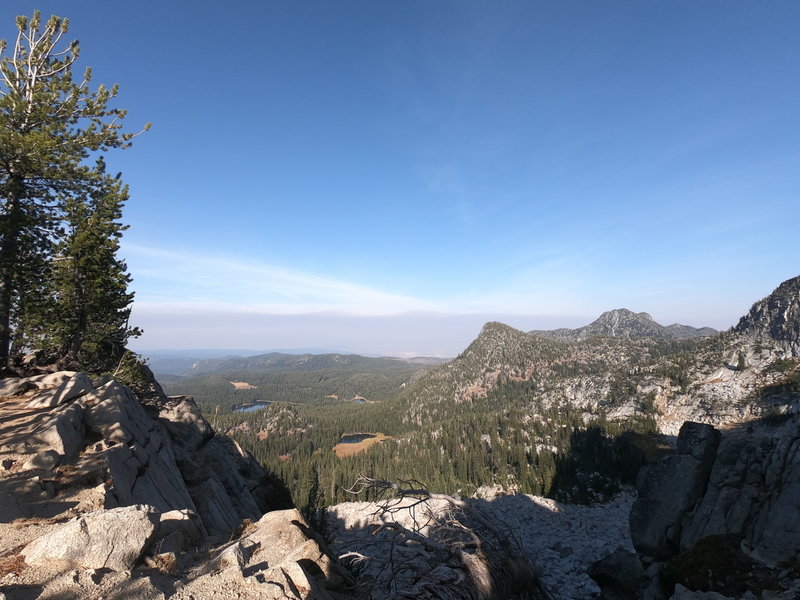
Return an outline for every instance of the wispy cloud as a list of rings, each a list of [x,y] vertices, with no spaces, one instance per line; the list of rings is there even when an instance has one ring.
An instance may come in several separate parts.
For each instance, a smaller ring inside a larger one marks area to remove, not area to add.
[[[292,315],[326,313],[365,317],[420,313],[459,315],[477,314],[558,315],[587,313],[587,308],[582,290],[582,278],[563,266],[563,260],[542,260],[536,268],[516,269],[490,282],[477,278],[443,296],[425,297],[397,294],[369,286],[261,262],[250,257],[237,257],[183,250],[174,250],[128,243],[123,249],[134,280],[137,311],[197,314],[234,311],[240,314]]]
[[[124,250],[130,270],[135,276],[134,287],[137,291],[137,306],[145,309],[149,306],[184,308],[188,310],[206,311],[210,309],[233,308],[246,312],[281,314],[296,314],[325,311],[368,316],[386,315],[414,311],[439,311],[442,307],[437,303],[416,298],[382,291],[371,287],[248,259],[226,257],[195,252],[169,250],[126,243]]]

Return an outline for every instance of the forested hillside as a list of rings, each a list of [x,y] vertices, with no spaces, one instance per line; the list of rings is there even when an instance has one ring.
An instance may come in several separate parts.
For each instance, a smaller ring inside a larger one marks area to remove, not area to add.
[[[412,384],[424,374],[428,367],[407,360],[334,354],[316,355],[294,355],[272,353],[246,358],[241,357],[202,361],[189,371],[187,377],[166,380],[165,385],[170,394],[192,395],[207,410],[228,412],[243,404],[262,402],[281,402],[305,404],[325,400],[339,400],[359,403],[381,402],[393,398],[406,386]],[[233,382],[244,384],[237,389]]]

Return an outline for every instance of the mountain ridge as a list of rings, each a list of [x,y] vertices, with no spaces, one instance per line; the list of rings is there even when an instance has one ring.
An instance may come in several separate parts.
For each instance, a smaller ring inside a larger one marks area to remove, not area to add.
[[[780,284],[770,295],[758,302],[733,330],[709,334],[710,328],[696,328],[676,324],[666,327],[656,323],[648,313],[637,313],[623,308],[608,311],[584,328],[523,332],[498,322],[487,323],[476,338],[454,361],[433,369],[404,392],[410,421],[420,423],[436,414],[446,415],[448,402],[461,403],[503,394],[508,385],[525,386],[525,394],[542,407],[569,406],[613,419],[651,416],[661,432],[674,436],[685,419],[706,422],[719,428],[771,410],[787,410],[793,395],[774,391],[794,388],[780,385],[792,365],[774,366],[776,360],[793,360],[800,355],[800,276]]]
[[[677,323],[667,326],[662,325],[656,322],[648,312],[637,313],[625,308],[619,308],[604,312],[593,322],[585,326],[573,329],[563,328],[552,330],[532,330],[527,333],[534,335],[567,341],[577,341],[596,336],[607,336],[631,339],[650,337],[661,339],[689,339],[699,337],[703,337],[717,333],[715,329],[708,327],[697,328]]]
[[[247,356],[229,356],[217,358],[207,358],[196,360],[189,366],[174,374],[182,377],[206,374],[257,371],[263,373],[281,371],[308,371],[324,369],[342,369],[349,370],[361,368],[382,368],[394,366],[427,365],[436,365],[447,361],[431,357],[413,357],[407,358],[366,356],[352,353],[333,353],[315,354],[311,353],[293,354],[278,352],[270,352]]]
[[[795,356],[800,355],[800,275],[783,282],[768,296],[754,303],[749,312],[741,318],[733,330],[737,333],[750,337],[764,339],[770,339],[776,342],[780,348]]]

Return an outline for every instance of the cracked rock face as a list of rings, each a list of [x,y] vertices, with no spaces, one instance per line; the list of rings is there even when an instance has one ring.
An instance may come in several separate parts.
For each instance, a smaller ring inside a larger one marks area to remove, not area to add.
[[[738,598],[751,600],[756,598],[795,599],[800,588],[800,580],[792,567],[800,557],[800,415],[793,414],[776,419],[752,422],[726,431],[724,436],[709,426],[695,423],[686,423],[679,434],[677,453],[641,473],[637,484],[639,495],[631,510],[630,523],[632,541],[645,563],[663,567],[687,578],[683,583],[711,587],[709,592],[697,592],[675,585],[673,598],[729,598],[718,594],[728,586]],[[620,581],[610,568],[598,573],[604,591],[610,598]],[[746,574],[748,589],[752,591],[762,584],[770,586],[770,595],[754,596],[743,588],[742,572]],[[657,584],[656,571],[647,571],[652,586]],[[629,593],[627,597],[651,597]]]
[[[637,480],[638,497],[631,510],[629,522],[633,544],[640,553],[655,558],[667,558],[677,551],[680,538],[680,524],[685,516],[703,496],[720,441],[720,433],[710,425],[688,422],[681,427],[678,439],[678,454],[666,457],[659,463],[642,469]]]
[[[147,502],[162,512],[182,508],[197,510],[178,470],[168,433],[159,422],[150,418],[130,391],[119,383],[112,381],[90,393],[84,400],[88,407],[85,420],[90,430],[103,439],[109,447],[102,450],[106,463],[110,483],[106,498],[106,507],[123,506]]]
[[[733,533],[742,535],[744,546],[752,557],[770,565],[800,557],[800,416],[794,415],[777,427],[764,424],[730,435],[720,446],[708,481],[707,490],[701,501],[681,529],[681,549],[689,548],[699,540],[710,535]]]

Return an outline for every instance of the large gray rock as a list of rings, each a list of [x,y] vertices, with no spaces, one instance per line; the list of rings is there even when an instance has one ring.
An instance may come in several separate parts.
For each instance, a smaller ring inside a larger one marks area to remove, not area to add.
[[[172,441],[176,460],[189,492],[210,535],[226,536],[241,523],[243,519],[258,520],[265,511],[268,498],[264,492],[265,471],[252,457],[237,444],[225,436],[216,436],[212,428],[202,416],[199,409],[191,397],[181,396],[149,401],[146,408],[156,412],[159,419],[169,433]]]
[[[690,548],[700,539],[710,535],[730,533],[743,535],[745,547],[753,557],[770,564],[800,557],[800,416],[793,416],[778,427],[762,424],[753,426],[751,431],[734,432],[721,444],[705,496],[690,520],[684,526],[681,537],[681,548]]]
[[[144,503],[154,505],[161,513],[176,509],[197,510],[187,489],[177,465],[169,436],[161,424],[149,417],[142,406],[130,390],[113,380],[88,395],[83,400],[88,406],[85,419],[89,428],[104,439],[108,448],[102,451],[106,459],[111,486],[107,493],[106,502],[107,507]]]
[[[75,456],[84,446],[84,438],[85,430],[83,418],[84,407],[81,401],[78,401],[59,406],[51,411],[39,422],[30,436],[23,443],[26,452],[37,452],[45,450],[52,450],[63,456]]]
[[[297,509],[289,509],[281,511],[274,511],[266,514],[254,524],[253,531],[244,538],[247,542],[258,546],[258,562],[265,562],[271,567],[279,564],[309,539],[304,530],[307,530],[307,524]]]
[[[247,591],[241,595],[264,600],[332,600],[336,598],[352,598],[353,577],[329,556],[322,542],[312,537],[299,511],[292,509],[267,513],[257,522],[248,527],[248,533],[238,541],[228,545],[202,569],[203,574],[179,589],[173,598],[179,600],[212,597],[207,591],[223,589],[228,593]]]
[[[46,564],[57,561],[90,569],[130,570],[141,557],[155,533],[159,514],[152,506],[135,505],[108,510],[102,510],[89,513],[63,524],[35,540],[21,551],[26,562],[33,565]]]
[[[23,469],[35,469],[48,471],[52,470],[59,465],[61,457],[55,450],[49,449],[37,453],[34,455],[23,464]]]
[[[33,396],[29,401],[27,406],[34,409],[43,408],[52,408],[78,398],[86,394],[94,389],[86,373],[80,372],[69,374],[69,371],[52,374],[53,380],[58,381],[54,386],[40,391]],[[48,380],[44,380],[45,384],[49,383]]]
[[[615,552],[592,564],[587,573],[596,581],[603,591],[603,597],[607,600],[639,600],[648,584],[649,580],[639,558],[636,554],[619,547]]]
[[[638,497],[632,508],[629,520],[632,540],[637,551],[650,557],[662,559],[672,556],[679,551],[683,521],[694,509],[705,493],[720,437],[719,432],[709,425],[687,422],[681,428],[678,438],[678,454],[666,457],[657,464],[642,469],[637,480]]]

